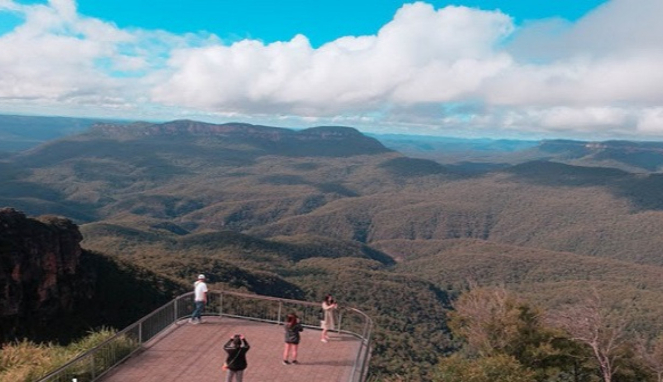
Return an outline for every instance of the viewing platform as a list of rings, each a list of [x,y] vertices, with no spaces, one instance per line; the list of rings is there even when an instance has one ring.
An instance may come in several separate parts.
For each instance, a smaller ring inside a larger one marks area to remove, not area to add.
[[[284,327],[279,325],[228,318],[208,317],[203,323],[194,325],[182,321],[167,333],[146,346],[146,350],[130,359],[100,380],[104,382],[118,382],[135,381],[148,382],[221,381],[224,373],[220,368],[227,356],[222,346],[235,334],[244,334],[251,347],[247,354],[248,366],[244,374],[244,381],[276,381],[309,382],[313,380],[321,382],[350,381],[355,358],[361,345],[360,340],[351,335],[331,333],[331,340],[327,344],[320,342],[320,330],[305,329],[299,346],[298,365],[282,365],[282,355],[284,344]]]
[[[230,292],[210,291],[208,304],[201,324],[189,323],[188,318],[193,308],[192,293],[180,296],[98,346],[45,377],[39,382],[72,382],[75,378],[77,382],[125,382],[129,381],[152,382],[165,382],[205,380],[224,380],[226,373],[221,367],[227,356],[222,346],[235,334],[244,334],[252,349],[247,353],[248,366],[244,374],[244,382],[297,382],[301,381],[332,382],[361,382],[365,380],[370,356],[370,340],[372,321],[364,313],[350,307],[337,310],[337,330],[328,332],[331,338],[327,343],[322,343],[318,315],[321,304]],[[304,326],[299,347],[298,364],[282,365],[285,315],[293,312],[299,316]]]

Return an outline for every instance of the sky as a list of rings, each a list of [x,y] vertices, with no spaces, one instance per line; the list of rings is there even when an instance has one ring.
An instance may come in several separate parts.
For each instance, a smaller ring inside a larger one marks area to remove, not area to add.
[[[297,128],[326,125],[353,126],[364,132],[499,138],[542,138],[663,140],[663,0],[434,0],[415,2],[388,0],[283,0],[279,1],[175,0],[150,1],[144,0],[0,0],[0,114],[49,115],[156,121],[191,119],[218,123],[239,122]]]

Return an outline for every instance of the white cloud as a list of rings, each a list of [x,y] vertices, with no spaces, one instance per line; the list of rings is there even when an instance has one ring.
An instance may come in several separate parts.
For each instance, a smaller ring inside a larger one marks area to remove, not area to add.
[[[637,126],[638,131],[645,134],[659,136],[663,133],[663,107],[656,107],[643,110],[640,114]]]
[[[16,11],[20,8],[18,4],[15,3],[11,0],[0,0],[0,11],[3,10]]]
[[[576,53],[585,53],[589,51],[593,54],[617,57],[635,52],[647,52],[651,50],[660,52],[663,46],[663,24],[660,19],[663,14],[663,3],[659,0],[612,0],[597,9],[579,21],[570,31],[564,42]]]
[[[82,97],[86,94],[95,94],[92,98],[99,100],[104,93],[117,89],[120,85],[101,69],[96,67],[98,60],[114,61],[116,52],[115,44],[131,40],[129,34],[98,20],[82,18],[77,15],[73,1],[67,0],[52,0],[48,6],[44,5],[23,6],[16,8],[25,14],[26,22],[11,32],[0,36],[0,51],[7,53],[0,56],[0,98],[5,100],[20,99],[68,100]]]
[[[590,129],[595,127],[612,126],[619,126],[628,120],[628,112],[622,109],[605,107],[573,108],[567,107],[557,107],[555,108],[545,109],[538,117],[542,126],[560,129],[560,128],[575,129],[581,128]]]
[[[483,94],[490,103],[516,106],[521,105],[543,105],[590,106],[620,104],[641,105],[646,106],[659,103],[663,97],[663,71],[659,70],[663,62],[663,52],[649,52],[651,53],[627,56],[620,58],[607,58],[595,59],[587,57],[574,57],[567,60],[540,65],[522,64],[515,64],[484,82]]]
[[[398,103],[439,102],[467,96],[477,89],[482,80],[493,75],[510,64],[510,57],[493,49],[513,30],[512,19],[498,12],[484,12],[462,7],[448,7],[437,11],[428,4],[416,3],[405,6],[398,11],[393,20],[382,28],[376,36],[347,37],[335,40],[314,50],[304,36],[297,36],[290,41],[267,44],[245,40],[229,46],[215,46],[177,51],[170,62],[172,75],[166,83],[156,88],[153,94],[156,100],[169,103],[227,111],[252,112],[272,108],[283,113],[330,116],[353,110],[368,110],[393,102]]]
[[[423,2],[404,5],[376,35],[342,37],[314,49],[305,36],[267,44],[253,39],[226,44],[214,35],[192,34],[181,36],[159,31],[121,29],[109,22],[79,15],[74,0],[51,0],[48,5],[21,5],[8,0],[0,0],[0,11],[24,14],[26,22],[0,38],[0,67],[0,107],[8,108],[26,99],[35,104],[96,107],[100,110],[152,113],[169,112],[163,119],[178,114],[219,115],[277,121],[355,122],[365,128],[381,124],[420,132],[450,130],[446,134],[487,129],[497,136],[519,130],[540,135],[553,134],[596,136],[662,136],[663,70],[663,25],[658,19],[663,13],[661,0],[612,0],[573,23],[560,19],[534,21],[522,26],[514,25],[513,19],[498,11],[449,6],[438,10]],[[138,118],[143,115],[117,115]]]

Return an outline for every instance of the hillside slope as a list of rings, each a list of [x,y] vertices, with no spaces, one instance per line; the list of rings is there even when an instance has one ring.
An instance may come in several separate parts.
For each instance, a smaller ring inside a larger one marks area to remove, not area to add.
[[[319,127],[300,131],[240,124],[213,125],[190,121],[176,121],[164,124],[98,125],[92,132],[56,141],[4,161],[0,169],[7,173],[7,181],[0,184],[0,202],[25,209],[29,214],[54,213],[69,216],[81,223],[99,221],[139,229],[184,234],[231,230],[265,238],[306,234],[368,243],[392,239],[480,238],[494,242],[626,260],[646,264],[662,264],[658,251],[663,240],[657,229],[661,224],[663,174],[635,174],[616,169],[578,166],[542,161],[529,162],[481,175],[457,173],[433,161],[403,157],[352,129],[339,127]],[[568,150],[569,143],[557,142],[564,150]]]

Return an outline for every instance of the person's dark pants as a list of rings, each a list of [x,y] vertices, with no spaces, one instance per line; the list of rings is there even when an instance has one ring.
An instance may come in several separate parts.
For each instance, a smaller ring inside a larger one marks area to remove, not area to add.
[[[202,313],[204,306],[204,302],[202,301],[195,301],[195,308],[192,314],[191,319],[193,320],[198,319],[200,322]]]
[[[244,370],[240,370],[236,371],[228,370],[226,378],[226,382],[233,382],[234,377],[236,382],[242,382],[243,380],[243,374]]]

